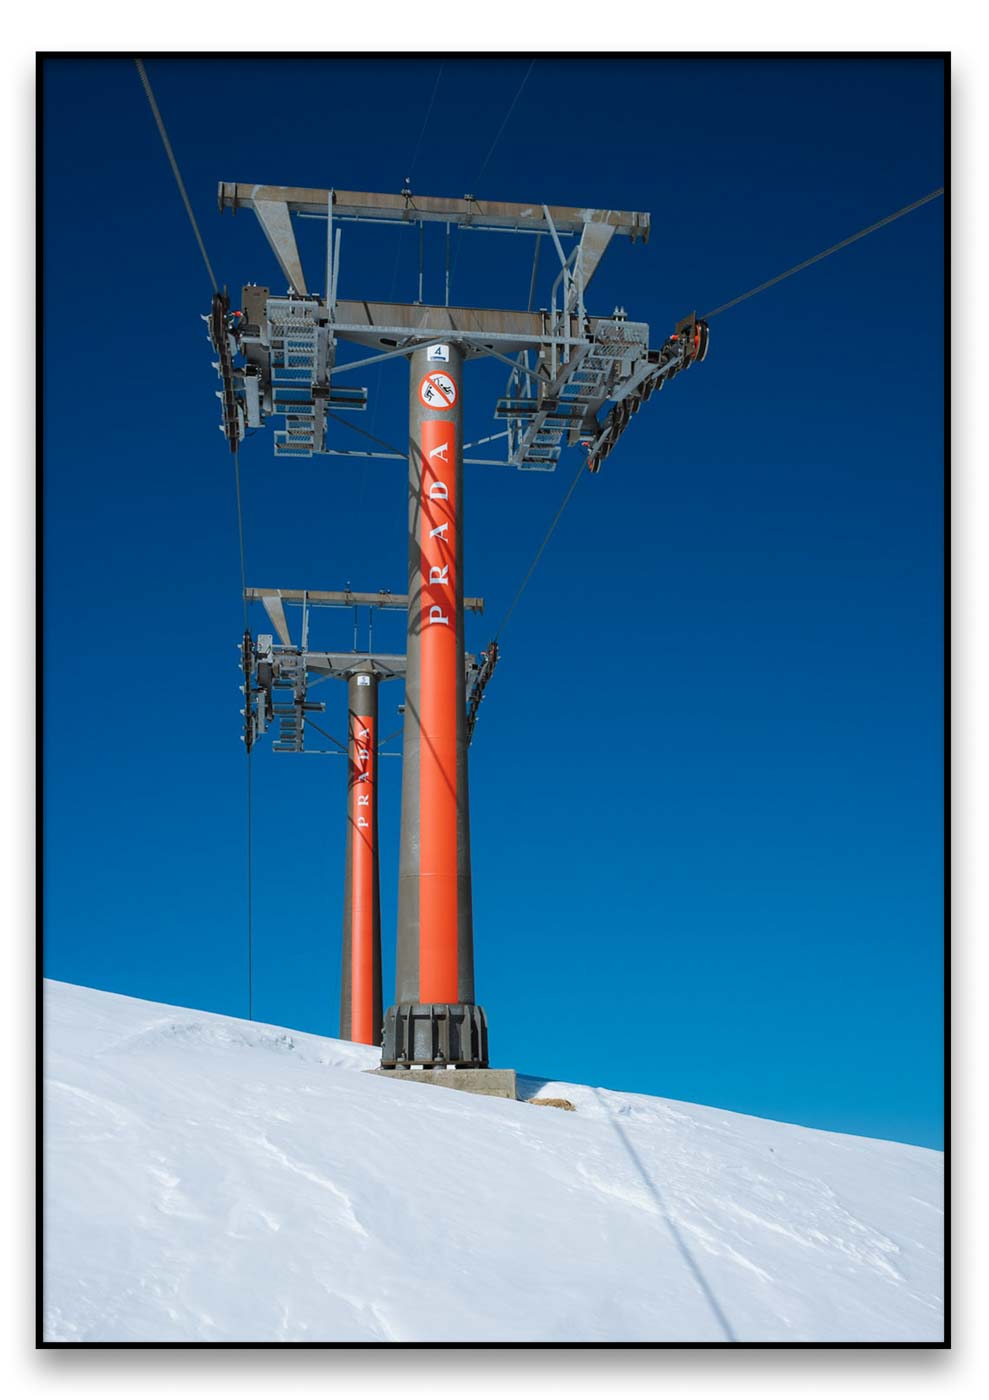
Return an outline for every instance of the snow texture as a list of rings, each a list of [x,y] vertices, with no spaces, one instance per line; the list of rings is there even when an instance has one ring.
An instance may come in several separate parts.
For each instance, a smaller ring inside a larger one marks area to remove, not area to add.
[[[939,1342],[942,1338],[942,1155],[931,1150],[799,1127],[643,1095],[520,1078],[520,1094],[568,1098],[576,1113],[360,1074],[378,1061],[372,1048],[48,981],[45,1005],[44,1333],[46,1341],[201,1342],[732,1342]]]

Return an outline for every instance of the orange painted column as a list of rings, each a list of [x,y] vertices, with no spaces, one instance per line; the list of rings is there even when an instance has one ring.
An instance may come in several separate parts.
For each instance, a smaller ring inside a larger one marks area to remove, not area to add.
[[[377,811],[377,695],[379,677],[370,670],[351,675],[348,684],[348,806],[341,998],[341,1038],[371,1045],[380,1045],[382,1016]]]
[[[487,1036],[483,1010],[474,1003],[474,981],[467,756],[463,590],[463,354],[458,344],[422,346],[410,355],[408,619],[396,964],[396,1003],[385,1013],[382,1064],[487,1064]]]
[[[463,684],[463,648],[458,646],[458,602],[462,595],[458,570],[458,519],[457,424],[450,418],[431,418],[422,422],[420,439],[422,460],[419,592],[420,672],[419,833],[419,1000],[425,1002],[458,1002],[458,807],[457,716]]]

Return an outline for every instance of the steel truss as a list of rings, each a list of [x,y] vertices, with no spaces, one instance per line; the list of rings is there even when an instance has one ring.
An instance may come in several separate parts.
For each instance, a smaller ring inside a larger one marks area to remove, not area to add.
[[[610,453],[635,412],[658,388],[707,353],[707,325],[689,316],[658,349],[649,349],[649,327],[616,308],[610,317],[589,316],[585,304],[586,289],[615,234],[646,242],[650,226],[649,214],[416,196],[409,190],[391,195],[225,183],[219,186],[220,210],[253,209],[289,286],[283,295],[255,285],[243,287],[241,310],[231,311],[225,292],[216,294],[207,323],[221,381],[222,430],[232,448],[272,416],[285,422],[273,435],[276,457],[326,455],[403,457],[399,454],[342,449],[328,440],[328,415],[366,410],[368,389],[340,383],[340,377],[424,347],[457,343],[468,358],[487,356],[503,361],[510,369],[505,395],[496,401],[495,414],[505,431],[480,441],[505,440],[506,457],[464,457],[467,463],[510,466],[529,471],[554,471],[564,446],[582,447],[593,472]],[[440,221],[467,231],[525,233],[537,239],[527,311],[339,300],[341,223],[371,220],[409,228]],[[309,292],[292,226],[292,217],[319,218],[327,223],[326,294]],[[549,237],[560,264],[546,309],[532,310],[540,243]],[[338,359],[341,342],[363,346],[375,353],[350,361]],[[562,240],[576,239],[568,253]]]
[[[256,588],[245,589],[245,600],[262,603],[275,631],[254,635],[247,629],[239,645],[241,656],[244,730],[242,738],[249,752],[261,736],[277,725],[271,749],[277,753],[345,754],[346,750],[315,749],[306,745],[307,717],[326,711],[325,703],[309,699],[310,687],[328,679],[348,680],[359,672],[374,672],[381,681],[405,676],[406,656],[373,652],[373,616],[376,609],[407,611],[409,597],[384,590],[377,593],[355,593],[348,588],[337,592]],[[311,649],[309,642],[309,612],[312,607],[354,608],[354,649],[348,652]],[[482,693],[493,668],[484,653],[480,664],[472,654],[465,654],[464,663],[469,695]],[[294,644],[284,609],[286,603],[302,607],[301,642]],[[358,648],[359,609],[367,609],[367,648]],[[466,610],[483,613],[484,599],[473,597],[463,600]],[[481,700],[479,694],[472,714]]]

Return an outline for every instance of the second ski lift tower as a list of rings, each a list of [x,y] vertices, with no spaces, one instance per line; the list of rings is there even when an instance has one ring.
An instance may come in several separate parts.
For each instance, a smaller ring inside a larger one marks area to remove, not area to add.
[[[219,210],[253,210],[289,287],[283,295],[255,285],[243,288],[242,309],[232,313],[225,293],[215,296],[209,322],[221,381],[222,429],[234,450],[249,430],[278,415],[285,423],[274,435],[275,456],[356,455],[331,444],[329,428],[337,410],[364,410],[368,391],[340,383],[341,377],[397,356],[409,360],[409,595],[397,954],[396,1001],[385,1015],[382,1066],[488,1066],[488,1023],[474,990],[463,619],[463,463],[553,472],[565,444],[586,452],[588,470],[597,471],[643,402],[707,352],[708,326],[690,315],[656,348],[649,348],[649,328],[616,308],[610,317],[589,315],[584,298],[601,258],[616,235],[647,242],[651,217],[645,213],[423,196],[221,182]],[[528,308],[523,311],[449,305],[450,233],[455,226],[463,237],[488,231],[536,237]],[[342,224],[370,221],[420,230],[420,299],[413,303],[339,299]],[[502,360],[510,370],[505,393],[493,406],[507,450],[504,459],[464,456],[464,364],[480,356]],[[421,303],[423,228],[428,222],[446,225],[446,293],[443,305]],[[327,228],[325,294],[309,290],[297,247],[292,218],[325,220]],[[548,309],[532,310],[540,247],[548,237],[559,262]],[[337,360],[341,344],[359,345],[374,353],[348,361]],[[368,450],[364,455],[406,460],[406,454]]]
[[[378,756],[393,735],[380,737],[378,691],[382,681],[405,676],[405,656],[373,650],[373,618],[378,609],[408,611],[408,597],[382,590],[375,594],[347,590],[335,592],[248,587],[244,601],[262,603],[274,630],[254,637],[246,630],[240,645],[245,697],[243,738],[249,753],[263,734],[272,732],[274,753],[340,755],[347,757],[347,807],[339,1037],[380,1047],[382,1022],[378,809]],[[330,651],[310,646],[310,613],[313,608],[354,609],[353,650]],[[347,745],[342,746],[315,723],[312,714],[325,712],[327,703],[311,699],[311,688],[332,677],[347,682]],[[487,663],[466,654],[463,661],[472,703],[469,720],[474,716],[485,683]],[[293,642],[285,605],[302,607],[301,642]],[[306,743],[310,729],[339,746],[334,750]],[[359,610],[367,611],[367,646],[359,647]],[[464,598],[465,610],[483,612],[483,598]]]

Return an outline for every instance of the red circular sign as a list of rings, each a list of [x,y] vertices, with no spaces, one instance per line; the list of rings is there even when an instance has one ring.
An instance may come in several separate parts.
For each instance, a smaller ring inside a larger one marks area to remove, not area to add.
[[[456,383],[447,372],[440,370],[433,370],[422,378],[419,388],[420,400],[425,407],[437,410],[449,410],[456,404],[458,392]]]

